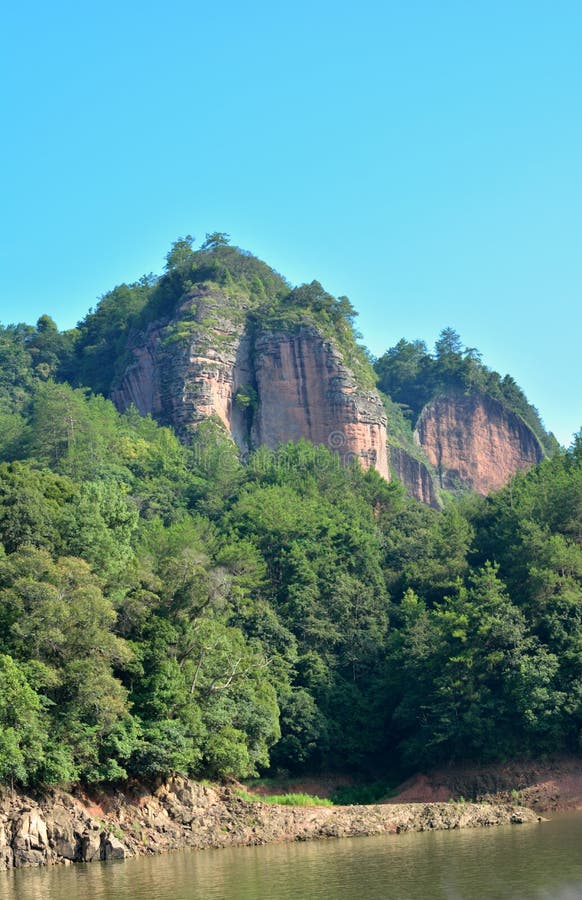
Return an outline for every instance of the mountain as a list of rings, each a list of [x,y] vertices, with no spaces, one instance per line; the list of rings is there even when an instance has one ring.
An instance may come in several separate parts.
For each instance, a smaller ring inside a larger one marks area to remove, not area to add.
[[[251,255],[228,245],[220,235],[199,251],[192,251],[186,241],[177,242],[169,256],[168,272],[160,280],[115,289],[82,324],[71,378],[107,393],[122,412],[133,404],[142,415],[150,414],[188,441],[202,420],[213,419],[221,423],[244,457],[252,450],[303,438],[333,450],[342,462],[356,458],[364,468],[374,467],[385,479],[399,478],[412,496],[434,507],[442,505],[444,492],[474,491],[484,495],[506,483],[517,472],[533,466],[556,447],[514,381],[491,373],[472,352],[464,352],[457,335],[447,328],[434,358],[420,345],[402,341],[377,361],[375,373],[353,330],[355,311],[346,298],[331,298],[317,281],[293,289],[277,273]],[[103,370],[111,376],[104,385]]]
[[[529,402],[511,376],[502,377],[482,363],[480,355],[474,348],[464,348],[458,334],[452,328],[444,328],[433,353],[429,352],[424,342],[401,340],[375,363],[379,387],[389,399],[389,456],[392,467],[412,495],[422,502],[438,507],[444,492],[457,494],[469,491],[484,495],[503,486],[518,472],[526,470],[558,451],[558,442],[544,428],[537,411]]]
[[[154,322],[144,331],[133,333],[127,345],[131,360],[111,390],[111,396],[120,411],[134,404],[143,415],[151,413],[162,423],[172,425],[185,440],[201,421],[214,417],[222,424],[243,455],[260,446],[275,448],[282,442],[304,438],[335,450],[343,462],[354,457],[366,468],[373,466],[388,480],[386,415],[380,396],[372,387],[364,387],[345,362],[338,342],[316,323],[311,323],[308,309],[305,322],[271,324],[251,302],[250,296],[232,298],[226,288],[203,282],[188,290],[169,323]],[[309,287],[317,298],[323,294],[319,285]]]
[[[260,770],[394,772],[461,759],[484,760],[579,749],[582,729],[582,547],[582,440],[562,452],[512,378],[494,373],[447,327],[433,349],[403,339],[374,361],[359,344],[350,300],[330,296],[317,281],[294,288],[268,266],[215,233],[196,251],[188,237],[172,245],[164,275],[113,288],[72,331],[61,333],[51,319],[0,328],[0,782],[23,785],[120,783],[129,777],[157,779],[178,772],[204,778],[249,777]]]

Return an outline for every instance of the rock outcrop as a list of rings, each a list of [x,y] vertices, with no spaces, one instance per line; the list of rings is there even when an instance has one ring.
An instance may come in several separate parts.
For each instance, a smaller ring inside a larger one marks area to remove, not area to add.
[[[162,424],[173,426],[182,438],[187,439],[200,422],[213,416],[217,417],[243,450],[247,450],[248,429],[246,412],[236,404],[235,399],[238,389],[252,381],[249,339],[244,333],[245,321],[244,304],[235,304],[223,293],[202,284],[192,291],[186,301],[180,306],[172,320],[151,324],[145,332],[132,335],[128,345],[128,354],[131,360],[111,394],[112,400],[121,411],[134,404],[142,415],[150,414]]]
[[[242,799],[231,789],[197,784],[181,777],[175,777],[153,789],[135,783],[125,791],[74,796],[58,790],[34,798],[21,794],[0,796],[0,871],[18,867],[124,858],[183,848],[200,849],[263,844],[278,841],[301,841],[335,837],[397,834],[401,832],[535,822],[538,818],[529,810],[508,804],[490,805],[435,803],[335,807],[329,806],[289,807]]]
[[[534,433],[520,417],[492,398],[477,394],[448,393],[437,397],[424,408],[416,424],[415,438],[436,471],[442,488],[449,490],[469,489],[484,495],[505,485],[513,475],[541,461],[544,453]]]
[[[274,448],[281,443],[306,439],[334,451],[342,463],[357,458],[364,468],[374,467],[388,481],[391,469],[416,499],[437,509],[440,505],[439,490],[473,490],[483,495],[504,485],[516,473],[542,460],[544,450],[528,424],[496,400],[480,394],[450,391],[431,400],[419,414],[414,437],[419,450],[410,452],[401,444],[387,448],[387,417],[380,395],[372,388],[366,388],[346,364],[338,343],[307,322],[281,327],[268,326],[268,310],[263,316],[244,290],[204,282],[192,287],[170,318],[151,322],[145,331],[132,333],[127,346],[125,370],[112,389],[112,399],[121,411],[134,404],[142,414],[151,414],[162,424],[173,426],[182,439],[187,441],[202,421],[213,418],[221,423],[244,455],[261,445]]]
[[[357,458],[365,468],[374,467],[384,478],[389,479],[386,440],[386,414],[377,391],[361,389],[335,344],[321,335],[315,327],[303,326],[288,333],[272,333],[250,325],[244,301],[234,301],[219,290],[202,285],[194,289],[171,322],[152,324],[146,332],[132,337],[128,349],[132,359],[111,395],[118,408],[124,410],[133,403],[142,414],[150,413],[163,424],[172,425],[185,440],[201,421],[213,417],[219,419],[243,453],[262,445],[274,448],[282,442],[304,438],[335,451],[343,463]]]
[[[386,415],[380,397],[374,390],[366,391],[358,387],[354,375],[344,364],[340,353],[331,341],[324,339],[315,329],[303,327],[295,334],[259,333],[254,344],[255,376],[259,401],[254,418],[252,431],[253,443],[274,448],[281,442],[305,438],[318,445],[324,445],[338,454],[343,463],[357,458],[365,468],[375,467],[384,478],[389,479],[387,452]]]
[[[13,868],[46,865],[56,863],[86,862],[109,859],[124,859],[134,853],[111,828],[121,833],[115,823],[98,821],[92,816],[83,802],[61,791],[52,791],[39,798],[35,798],[10,792],[0,796],[0,871]]]

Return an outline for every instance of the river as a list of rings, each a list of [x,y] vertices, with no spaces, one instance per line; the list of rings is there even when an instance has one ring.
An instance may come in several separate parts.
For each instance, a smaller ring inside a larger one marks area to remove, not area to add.
[[[569,813],[540,824],[443,832],[411,833],[396,836],[334,840],[196,852],[187,851],[120,862],[90,864],[0,873],[0,897],[4,900],[192,900],[380,900],[485,900],[489,898],[549,898],[559,900],[582,897],[582,813]]]

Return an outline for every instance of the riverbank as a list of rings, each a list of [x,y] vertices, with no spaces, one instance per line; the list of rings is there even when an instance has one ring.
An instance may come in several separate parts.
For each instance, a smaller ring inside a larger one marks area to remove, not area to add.
[[[385,802],[398,804],[405,803],[432,803],[450,799],[464,798],[476,802],[504,803],[511,802],[521,804],[539,813],[548,813],[582,809],[582,759],[574,756],[555,755],[541,761],[523,759],[501,764],[485,766],[464,766],[444,767],[424,773],[417,773],[402,784]]]
[[[199,784],[177,776],[151,790],[140,784],[132,784],[123,792],[85,794],[78,791],[72,794],[56,790],[40,795],[26,795],[5,791],[0,798],[0,869],[110,859],[117,859],[184,848],[200,849],[263,844],[286,841],[307,841],[327,838],[397,834],[401,832],[467,828],[535,822],[539,819],[531,810],[509,803],[402,803],[386,805],[333,807],[316,806],[290,807],[242,800],[233,789]]]
[[[303,792],[326,798],[365,795],[370,787],[374,788],[372,801],[383,804],[436,803],[455,801],[483,802],[497,804],[519,804],[542,814],[582,810],[582,757],[563,754],[554,754],[542,760],[518,759],[509,762],[485,765],[457,764],[416,773],[388,792],[382,793],[381,783],[371,785],[344,774],[331,773],[291,778],[282,777],[249,783],[249,789],[258,795],[274,793]]]

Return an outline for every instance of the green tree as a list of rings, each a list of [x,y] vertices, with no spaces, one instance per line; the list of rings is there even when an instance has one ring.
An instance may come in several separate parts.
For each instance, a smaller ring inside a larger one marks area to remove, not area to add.
[[[181,269],[192,263],[194,254],[192,247],[195,238],[189,234],[182,238],[178,238],[172,245],[170,250],[166,256],[166,264],[165,269],[169,272]]]
[[[230,236],[226,233],[216,231],[218,232],[206,233],[205,240],[201,246],[201,251],[214,250],[218,247],[227,246],[230,242]]]
[[[19,664],[6,654],[0,654],[0,782],[18,783],[25,784],[34,780],[43,763],[48,738],[43,715],[41,699],[29,684],[25,673]]]
[[[404,695],[394,713],[394,723],[408,759],[425,765],[466,758],[486,760],[500,759],[522,751],[539,752],[553,744],[560,732],[560,711],[565,699],[556,684],[557,658],[529,633],[524,615],[510,600],[494,566],[487,565],[472,576],[468,588],[460,585],[455,593],[429,612],[412,593],[405,596],[404,627],[395,640],[393,686],[397,684]]]
[[[68,478],[36,469],[29,463],[15,462],[0,464],[0,539],[7,551],[11,552],[26,544],[45,547],[52,552],[62,552],[62,543],[61,532],[63,513],[76,495],[75,485]]]
[[[53,562],[47,552],[28,547],[6,557],[0,564],[0,645],[33,671],[47,709],[51,711],[51,738],[55,747],[61,746],[69,775],[93,781],[125,776],[121,760],[107,755],[115,745],[111,737],[122,729],[131,734],[127,692],[112,670],[131,667],[132,654],[128,645],[113,633],[117,615],[111,601],[103,595],[99,581],[82,559],[66,558]],[[59,756],[52,758],[49,768],[54,772]],[[119,748],[125,753],[122,742],[117,741]]]

